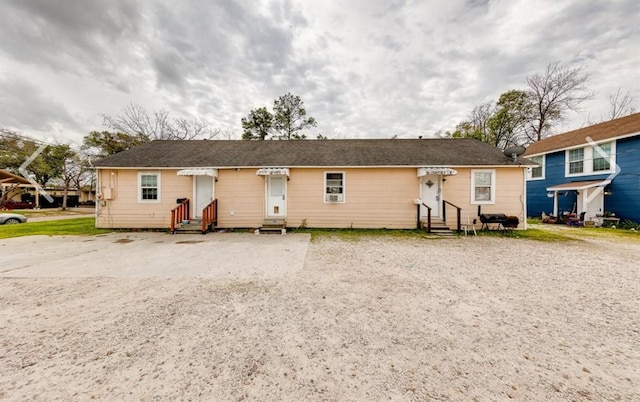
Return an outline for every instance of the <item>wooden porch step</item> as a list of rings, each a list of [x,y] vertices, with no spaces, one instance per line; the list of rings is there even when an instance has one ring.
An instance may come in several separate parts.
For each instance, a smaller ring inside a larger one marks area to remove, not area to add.
[[[450,229],[449,227],[444,221],[440,220],[432,220],[431,223],[431,229],[446,229],[446,230]],[[421,221],[421,227],[424,229],[428,228],[427,227],[427,221]]]
[[[259,233],[270,234],[282,234],[286,233],[286,221],[279,219],[267,219],[259,229]]]
[[[263,226],[276,226],[274,225],[282,226],[286,225],[286,221],[283,219],[265,219],[263,223]]]
[[[447,228],[448,229],[433,229],[431,230],[431,234],[433,234],[444,237],[454,237],[455,235],[453,231]]]
[[[449,237],[455,235],[454,233],[446,223],[445,221],[440,218],[432,218],[431,223],[431,233],[441,236]],[[422,229],[427,230],[427,220],[421,220]]]
[[[191,219],[188,224],[178,224],[175,229],[175,233],[186,234],[191,234],[202,233],[202,219]]]

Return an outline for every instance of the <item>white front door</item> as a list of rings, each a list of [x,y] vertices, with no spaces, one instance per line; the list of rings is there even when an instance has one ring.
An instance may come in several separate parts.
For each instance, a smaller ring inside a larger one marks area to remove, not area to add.
[[[428,205],[431,209],[431,217],[440,217],[440,207],[441,203],[440,190],[440,183],[441,177],[436,175],[422,176],[420,181],[421,191],[421,197],[422,203]],[[427,218],[427,208],[421,205],[421,218]]]
[[[278,176],[266,176],[267,180],[266,191],[266,217],[286,217],[286,176],[276,175]]]
[[[213,186],[214,178],[210,176],[202,175],[204,176],[194,176],[194,197],[193,216],[196,218],[202,218],[202,212],[205,207],[213,200]]]

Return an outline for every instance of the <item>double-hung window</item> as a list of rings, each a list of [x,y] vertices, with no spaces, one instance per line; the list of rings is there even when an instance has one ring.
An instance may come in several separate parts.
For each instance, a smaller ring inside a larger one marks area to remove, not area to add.
[[[544,179],[545,175],[544,167],[545,159],[544,154],[539,156],[535,156],[528,158],[532,161],[538,164],[540,166],[530,168],[528,178],[531,180]]]
[[[611,143],[606,143],[604,144],[600,144],[599,147],[594,147],[593,152],[593,165],[592,167],[594,172],[609,171],[611,168]]]
[[[585,148],[579,148],[570,150],[568,155],[569,159],[569,174],[579,174],[584,172],[584,154]]]
[[[495,204],[495,170],[472,170],[471,183],[471,204]]]
[[[160,172],[138,172],[138,202],[145,203],[156,203],[160,202],[160,193],[161,177]]]
[[[596,145],[567,150],[566,153],[566,176],[578,176],[611,172],[615,163],[615,142],[609,142]]]
[[[325,202],[344,202],[345,200],[344,196],[345,192],[345,176],[344,172],[325,172]]]

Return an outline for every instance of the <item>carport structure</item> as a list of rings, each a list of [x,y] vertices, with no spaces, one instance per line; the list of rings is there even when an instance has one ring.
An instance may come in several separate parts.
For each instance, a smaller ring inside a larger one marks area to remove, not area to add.
[[[0,184],[3,186],[7,185],[22,184],[27,184],[27,185],[31,184],[28,180],[23,177],[19,176],[16,175],[4,170],[0,170]]]
[[[30,181],[23,177],[14,174],[4,170],[0,170],[0,206],[4,205],[4,202],[9,199],[9,197],[12,191],[19,187],[33,187],[33,185]]]

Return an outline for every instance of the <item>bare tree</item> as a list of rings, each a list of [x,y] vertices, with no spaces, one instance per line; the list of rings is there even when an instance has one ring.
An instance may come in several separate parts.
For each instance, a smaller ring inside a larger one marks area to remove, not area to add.
[[[209,122],[204,119],[197,119],[189,120],[182,118],[171,118],[168,111],[163,110],[155,111],[150,115],[145,109],[138,105],[132,104],[123,109],[120,115],[113,116],[102,114],[103,124],[118,132],[122,132],[135,137],[145,137],[148,141],[155,140],[180,140],[203,139],[212,139],[218,134],[220,130],[211,128]]]
[[[495,106],[493,102],[488,102],[475,107],[472,111],[470,115],[470,121],[472,125],[475,129],[480,137],[480,141],[491,143],[491,134],[489,128],[489,123],[491,118],[495,112]]]
[[[218,135],[219,139],[230,140],[240,139],[242,135],[239,135],[231,129],[229,128],[224,128],[226,129],[221,129],[219,136]]]
[[[616,93],[609,95],[609,102],[611,106],[607,119],[611,120],[626,116],[631,114],[635,112],[636,108],[633,96],[631,94],[630,89],[623,93],[621,88],[618,88]]]
[[[563,120],[567,111],[571,110],[576,111],[581,103],[594,97],[594,93],[587,89],[586,84],[589,80],[589,75],[585,73],[583,67],[572,67],[560,64],[560,62],[553,62],[548,65],[545,73],[527,77],[528,93],[534,105],[533,115],[528,125],[529,130],[528,135],[530,141],[538,141],[545,137],[554,124]]]
[[[490,128],[490,122],[495,113],[496,109],[495,103],[491,102],[488,102],[475,107],[474,108],[469,115],[467,120],[460,122],[456,127],[454,132],[448,135],[454,138],[474,138],[483,142],[493,144],[494,140]]]

